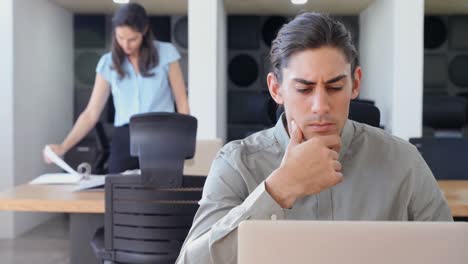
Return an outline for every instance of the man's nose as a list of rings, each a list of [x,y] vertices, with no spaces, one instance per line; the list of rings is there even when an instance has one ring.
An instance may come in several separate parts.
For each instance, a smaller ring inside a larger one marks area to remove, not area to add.
[[[319,115],[326,114],[329,112],[330,108],[329,101],[329,97],[326,88],[317,86],[313,94],[312,103],[311,108],[312,106],[312,112]]]

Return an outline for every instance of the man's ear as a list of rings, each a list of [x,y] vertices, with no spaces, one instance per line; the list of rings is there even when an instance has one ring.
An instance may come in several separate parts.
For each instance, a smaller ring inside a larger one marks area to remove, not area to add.
[[[270,95],[277,104],[282,105],[283,103],[283,98],[281,92],[281,85],[279,81],[273,72],[269,72],[267,76],[267,83]]]
[[[362,75],[362,71],[361,67],[357,66],[354,72],[354,77],[352,91],[351,98],[353,99],[357,98],[360,92],[361,86]]]

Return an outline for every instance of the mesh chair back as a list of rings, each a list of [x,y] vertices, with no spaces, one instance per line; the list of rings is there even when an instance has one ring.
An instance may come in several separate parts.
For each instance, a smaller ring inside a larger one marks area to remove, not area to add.
[[[198,202],[201,197],[205,176],[183,176],[183,186],[179,188],[162,188],[141,184],[138,176],[132,175],[122,176],[109,176],[106,180],[105,247],[108,252],[113,252],[113,261],[127,263],[174,263],[178,256],[184,240],[189,232],[195,214],[198,208]]]

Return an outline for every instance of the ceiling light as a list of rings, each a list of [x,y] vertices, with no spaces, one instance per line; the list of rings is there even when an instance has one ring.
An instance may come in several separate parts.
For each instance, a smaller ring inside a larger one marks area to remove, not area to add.
[[[292,5],[293,4],[300,5],[307,3],[307,0],[291,0]]]
[[[114,3],[121,4],[125,4],[129,3],[129,0],[113,0]]]

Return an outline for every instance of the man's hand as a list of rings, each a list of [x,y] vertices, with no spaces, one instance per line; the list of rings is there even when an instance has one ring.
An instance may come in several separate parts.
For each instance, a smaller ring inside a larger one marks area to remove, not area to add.
[[[342,181],[341,164],[338,160],[339,155],[338,153],[341,146],[341,140],[338,135],[318,136],[303,142],[303,134],[300,128],[292,120],[292,130],[291,139],[279,168],[274,171],[266,180],[266,189],[276,202],[283,208],[291,208],[296,200],[304,196],[316,194],[337,184]]]

